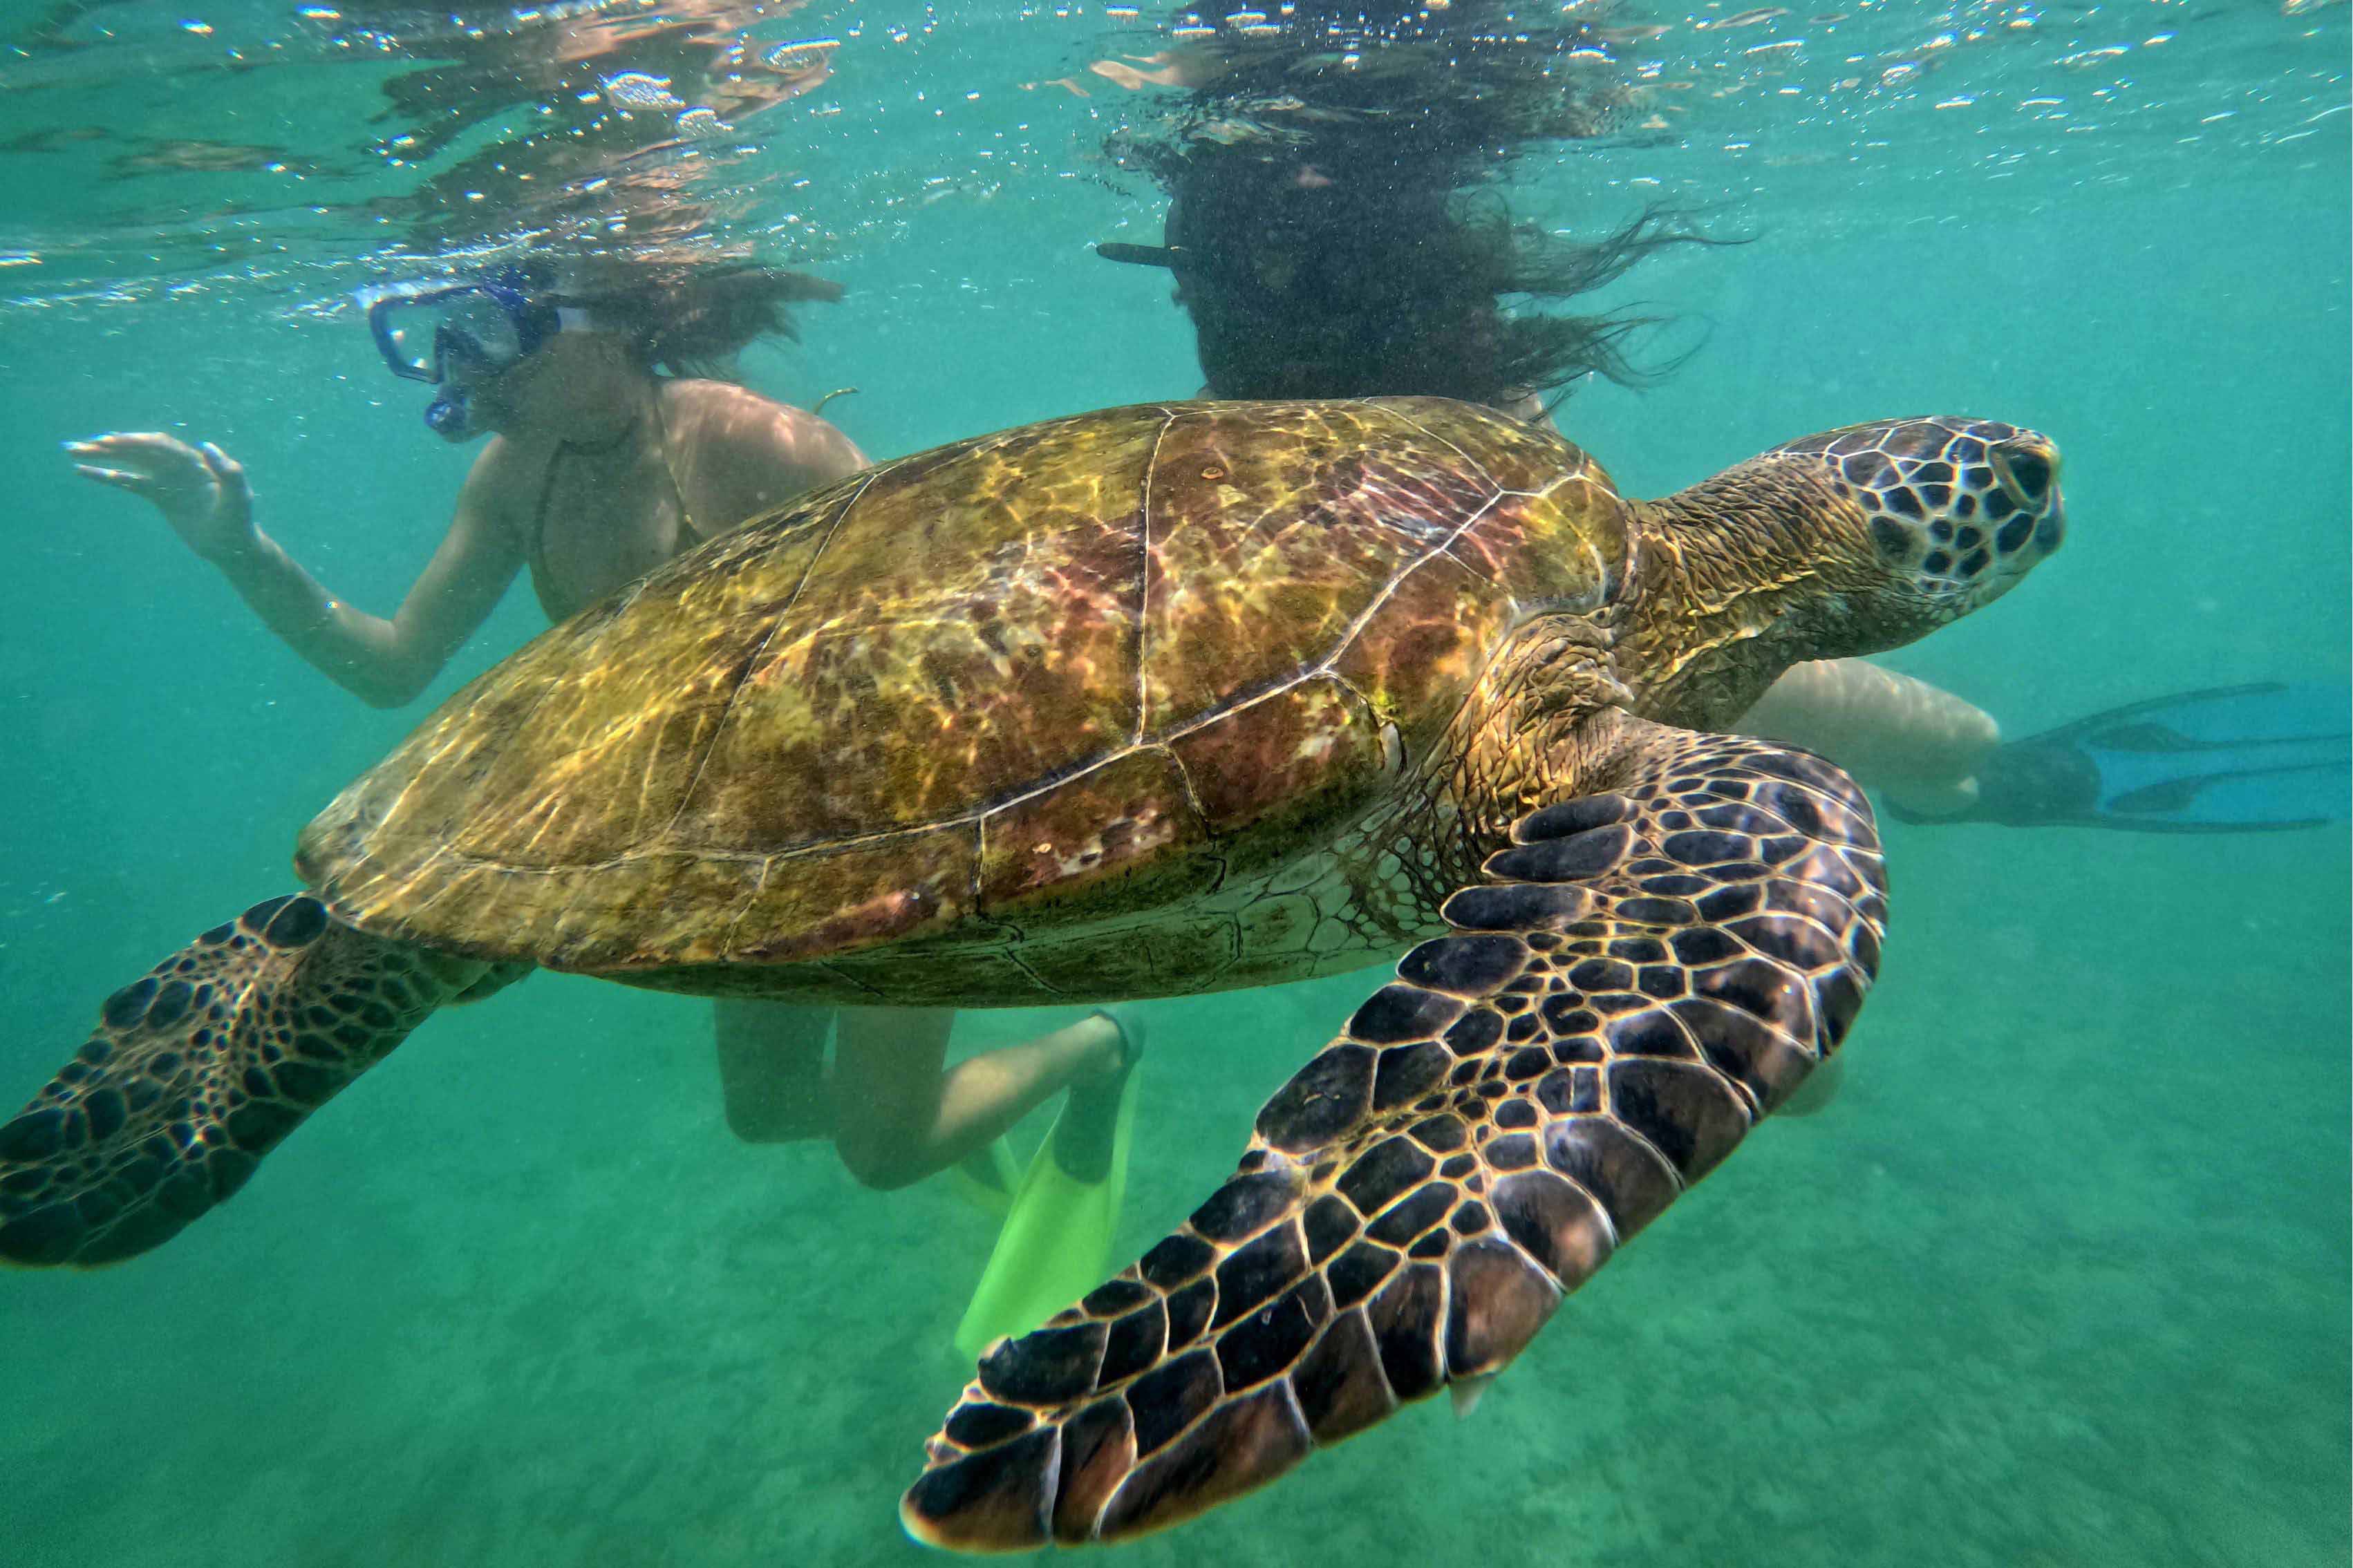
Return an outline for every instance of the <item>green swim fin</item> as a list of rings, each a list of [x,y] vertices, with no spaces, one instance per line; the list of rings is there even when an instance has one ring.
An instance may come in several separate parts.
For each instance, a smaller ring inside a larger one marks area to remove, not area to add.
[[[1123,1200],[1134,1105],[1135,1068],[1142,1056],[1142,1031],[1133,1023],[1105,1013],[1121,1030],[1125,1058],[1117,1076],[1073,1089],[1014,1194],[993,1251],[954,1339],[957,1351],[973,1361],[998,1336],[1027,1332],[1092,1290],[1105,1278]]]
[[[2265,831],[2320,826],[2347,820],[2348,813],[2348,704],[2353,699],[2344,685],[2321,682],[2264,682],[2184,692],[2130,704],[1999,746],[1978,765],[1979,798],[1968,808],[1952,815],[1915,814],[1891,800],[1892,815],[1909,822],[1989,822],[2015,826],[2063,826],[2173,833]]]

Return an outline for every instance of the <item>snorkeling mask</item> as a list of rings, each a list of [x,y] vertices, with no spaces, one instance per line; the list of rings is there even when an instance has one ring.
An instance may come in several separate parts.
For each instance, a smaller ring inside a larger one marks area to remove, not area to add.
[[[563,327],[563,313],[554,302],[533,297],[524,274],[511,268],[484,278],[457,282],[399,285],[365,295],[370,330],[382,357],[396,377],[438,384],[441,390],[424,416],[428,427],[446,439],[461,442],[474,434],[470,417],[471,384],[505,370],[533,353]],[[461,364],[467,373],[464,384],[452,384],[450,372]]]

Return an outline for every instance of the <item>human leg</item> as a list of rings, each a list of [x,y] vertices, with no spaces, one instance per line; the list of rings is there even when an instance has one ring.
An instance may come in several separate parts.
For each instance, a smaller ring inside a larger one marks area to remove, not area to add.
[[[795,1142],[828,1136],[835,1119],[825,1068],[825,1050],[837,1009],[754,999],[722,998],[713,1001],[713,1030],[727,1122],[738,1139],[754,1143]]]
[[[1143,1033],[1137,1021],[1097,1014],[1120,1034],[1120,1063],[1110,1072],[1091,1074],[1075,1084],[1015,1193],[988,1262],[954,1338],[959,1352],[975,1358],[1000,1335],[1026,1333],[1091,1287],[1109,1266],[1121,1213],[1134,1107],[1134,1071],[1143,1053]]]
[[[947,1068],[944,1060],[954,1014],[950,1009],[860,1008],[842,1012],[836,1046],[833,1139],[844,1163],[863,1184],[887,1190],[913,1184],[983,1149],[1054,1092],[1089,1079],[1107,1077],[1124,1067],[1124,1037],[1106,1015],[1098,1015],[1019,1045],[985,1052]]]

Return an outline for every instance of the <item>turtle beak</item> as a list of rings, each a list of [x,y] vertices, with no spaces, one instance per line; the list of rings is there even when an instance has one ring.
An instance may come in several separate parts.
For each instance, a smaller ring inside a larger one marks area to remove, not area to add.
[[[1989,461],[2001,491],[2025,514],[2037,516],[2029,542],[2032,554],[2028,565],[2052,555],[2063,542],[2065,525],[2060,479],[2061,456],[2049,439],[2032,432],[2021,432],[2009,441],[1992,445],[1988,451]]]
[[[2049,510],[2035,530],[2033,542],[2044,558],[2053,553],[2063,542],[2065,529],[2064,508],[2060,496],[2054,491]]]

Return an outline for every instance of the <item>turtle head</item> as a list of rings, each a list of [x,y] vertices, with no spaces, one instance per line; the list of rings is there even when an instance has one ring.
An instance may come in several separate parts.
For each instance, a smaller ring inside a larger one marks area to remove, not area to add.
[[[1937,417],[1873,422],[1819,435],[1776,448],[1759,461],[1797,459],[1815,466],[1847,506],[1832,506],[1822,518],[1831,550],[1848,556],[1857,583],[1841,588],[1866,647],[1826,651],[1867,652],[1898,645],[1997,599],[2060,546],[2064,526],[2056,447],[2038,432],[1995,421]]]
[[[1717,727],[1732,723],[1791,663],[1879,652],[1904,645],[2000,597],[2058,546],[2063,529],[2057,448],[2041,434],[2005,423],[1949,417],[1875,421],[1788,442],[1672,497],[1633,506],[1642,609],[1631,617],[1620,665],[1643,672],[1663,714]]]

